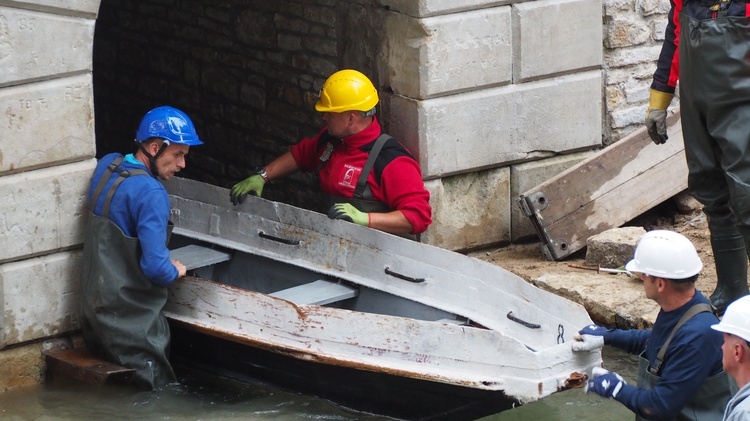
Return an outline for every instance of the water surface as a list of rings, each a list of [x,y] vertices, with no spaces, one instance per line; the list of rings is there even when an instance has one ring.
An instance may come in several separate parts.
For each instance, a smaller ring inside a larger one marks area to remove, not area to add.
[[[390,418],[348,411],[324,400],[283,390],[261,383],[247,384],[203,375],[199,373],[182,373],[180,385],[155,392],[145,392],[114,383],[99,387],[64,378],[51,379],[47,384],[0,393],[0,420],[40,420],[292,420],[390,420]],[[482,418],[481,421],[548,421],[565,420],[588,421],[614,421],[634,419],[634,415],[618,402],[591,394],[585,394],[581,388],[559,393],[519,408]],[[621,374],[630,384],[635,380],[637,358],[607,346],[604,353],[604,366]]]

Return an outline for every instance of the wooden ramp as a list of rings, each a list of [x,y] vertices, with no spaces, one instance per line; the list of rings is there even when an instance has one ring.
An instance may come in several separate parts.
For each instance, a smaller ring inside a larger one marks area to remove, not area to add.
[[[522,194],[517,201],[525,215],[529,217],[542,243],[542,250],[548,260],[560,260],[585,247],[588,238],[609,229],[620,226],[686,189],[688,171],[684,153],[684,147],[680,120],[678,112],[667,119],[669,140],[664,145],[657,145],[652,142],[645,128],[640,129],[555,177]]]
[[[97,358],[78,348],[75,348],[63,351],[45,355],[48,376],[57,374],[71,377],[89,384],[100,385],[104,384],[107,380],[112,379],[127,383],[131,383],[136,370],[123,367]]]

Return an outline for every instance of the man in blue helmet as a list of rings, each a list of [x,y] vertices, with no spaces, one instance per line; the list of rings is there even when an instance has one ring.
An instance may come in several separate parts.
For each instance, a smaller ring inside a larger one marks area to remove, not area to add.
[[[170,259],[167,243],[171,232],[169,199],[167,191],[157,178],[168,179],[185,167],[185,159],[190,147],[202,144],[189,117],[183,111],[165,105],[149,111],[142,119],[136,134],[137,151],[127,155],[112,153],[100,159],[92,177],[88,197],[90,209],[84,245],[84,268],[81,329],[89,351],[96,356],[136,371],[135,384],[153,390],[176,380],[175,375],[168,359],[170,332],[162,311],[167,299],[167,286],[186,273],[185,265]]]

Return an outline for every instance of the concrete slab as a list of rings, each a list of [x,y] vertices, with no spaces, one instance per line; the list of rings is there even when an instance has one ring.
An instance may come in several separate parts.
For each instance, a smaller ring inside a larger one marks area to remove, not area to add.
[[[389,132],[417,155],[425,178],[432,179],[458,173],[549,157],[562,153],[599,147],[602,139],[601,108],[601,72],[597,70],[577,74],[516,85],[512,85],[420,101],[395,95],[391,97]]]
[[[531,0],[376,0],[376,4],[383,6],[403,14],[419,18],[456,13],[463,11],[507,5]]]
[[[93,37],[95,21],[90,19],[62,16],[33,11],[0,6],[0,66],[3,70],[0,74],[0,87],[18,84],[75,73],[92,72]],[[50,42],[53,40],[65,40],[65,42]]]
[[[92,159],[75,163],[0,177],[0,197],[8,205],[4,213],[0,217],[0,242],[0,263],[19,260],[81,245],[83,241],[83,234],[86,211],[85,202],[89,181],[97,160]]]
[[[510,237],[510,169],[507,167],[428,181],[424,184],[431,195],[430,202],[433,209],[433,223],[421,237],[421,242],[452,250],[461,250],[470,249],[508,242]]]
[[[82,274],[82,251],[80,250],[51,254],[40,257],[0,265],[0,298],[3,310],[0,314],[0,349],[10,345],[31,341],[79,329],[78,307],[80,300],[80,281]]]
[[[603,62],[602,43],[602,25],[592,25],[592,22],[601,22],[602,0],[545,0],[517,4],[513,5],[513,33],[514,59],[513,63],[514,83],[535,79],[543,76],[566,73],[580,69],[588,69],[601,66]]]
[[[95,152],[93,89],[91,74],[83,74],[43,82],[14,86],[0,90],[0,103],[3,107],[2,113],[5,117],[0,129],[4,133],[0,139],[0,176],[8,174],[94,158]]]
[[[7,2],[15,7],[32,10],[51,12],[63,15],[78,16],[82,16],[94,19],[98,13],[100,4],[100,0],[67,0],[63,2],[56,0],[36,0],[30,1],[16,0]]]
[[[384,25],[385,32],[388,43],[386,64],[390,68],[385,72],[386,82],[396,94],[412,98],[420,99],[511,83],[512,74],[511,25],[511,7],[497,7],[430,18],[418,19],[395,13],[387,13]]]

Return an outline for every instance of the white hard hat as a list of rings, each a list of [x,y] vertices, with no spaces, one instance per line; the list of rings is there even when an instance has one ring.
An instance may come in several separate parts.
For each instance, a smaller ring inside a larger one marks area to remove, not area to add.
[[[720,323],[710,326],[715,330],[738,336],[746,341],[750,341],[750,296],[743,296],[730,304],[727,308]]]
[[[636,248],[633,259],[624,267],[631,272],[642,273],[657,277],[676,280],[689,278],[700,273],[703,265],[692,243],[686,237],[673,231],[661,230],[654,230],[643,235]]]

